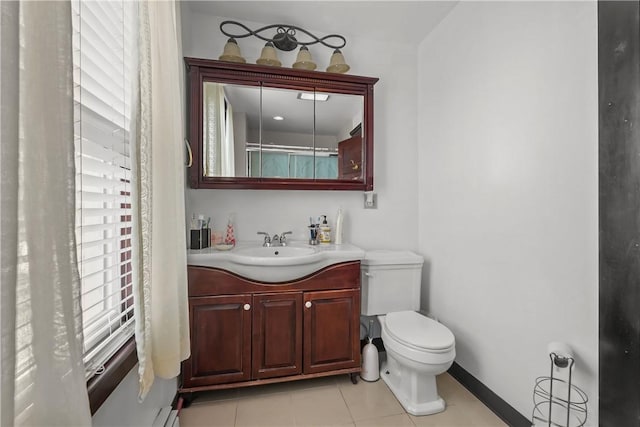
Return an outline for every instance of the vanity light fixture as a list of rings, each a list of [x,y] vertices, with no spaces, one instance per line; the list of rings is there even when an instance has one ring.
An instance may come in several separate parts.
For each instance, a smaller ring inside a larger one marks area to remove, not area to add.
[[[334,49],[326,72],[343,73],[347,72],[350,68],[346,63],[341,50],[346,44],[346,40],[343,36],[335,34],[328,35],[320,38],[300,27],[286,24],[276,24],[265,26],[254,31],[239,22],[227,20],[220,23],[220,31],[230,38],[227,45],[231,43],[237,45],[236,39],[254,36],[266,42],[260,57],[256,62],[261,65],[281,66],[275,50],[290,51],[300,47],[296,60],[292,67],[297,69],[314,70],[317,66],[313,60],[307,46],[318,44]],[[236,54],[228,54],[226,45],[225,50],[219,59],[224,61],[245,62],[239,53],[239,47]],[[229,31],[228,26],[236,26],[242,29],[244,33],[233,33]],[[263,36],[261,33],[275,29],[275,34],[271,38]],[[301,33],[305,36],[306,41],[297,40],[296,34]],[[236,49],[231,45],[228,49]]]
[[[302,46],[299,51],[297,55],[296,62],[292,66],[292,68],[300,69],[313,70],[317,67],[316,63],[312,59],[310,52],[306,46]]]
[[[306,100],[324,102],[328,100],[330,95],[323,93],[301,92],[299,92],[297,98],[302,100]]]
[[[283,121],[284,119],[284,117],[280,116],[275,116],[274,115],[273,120],[279,121]]]
[[[220,60],[229,62],[246,63],[245,58],[241,55],[239,46],[234,38],[229,38],[227,42],[224,47],[223,54],[219,58]]]
[[[345,61],[344,57],[342,53],[339,49],[335,49],[331,57],[329,67],[327,67],[327,72],[340,73],[345,73],[351,68]]]
[[[257,64],[262,65],[274,66],[278,66],[278,67],[282,65],[277,56],[277,53],[272,42],[267,42],[262,50],[261,56],[256,62]]]

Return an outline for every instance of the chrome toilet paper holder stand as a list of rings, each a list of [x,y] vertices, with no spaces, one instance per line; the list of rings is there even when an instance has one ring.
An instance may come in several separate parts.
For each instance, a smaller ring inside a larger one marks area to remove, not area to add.
[[[560,355],[552,351],[549,355],[550,359],[550,375],[537,377],[533,393],[534,405],[532,419],[533,425],[542,425],[562,427],[580,427],[586,423],[587,415],[587,405],[588,397],[583,391],[572,383],[572,374],[575,361],[572,356]],[[566,369],[567,379],[558,378],[555,373],[564,371]]]

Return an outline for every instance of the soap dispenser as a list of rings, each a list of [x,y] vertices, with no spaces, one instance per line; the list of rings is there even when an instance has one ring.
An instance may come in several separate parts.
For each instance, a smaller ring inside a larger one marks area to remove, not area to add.
[[[328,225],[326,215],[321,215],[322,218],[323,216],[323,221],[321,225],[320,226],[320,243],[331,243],[331,227]]]

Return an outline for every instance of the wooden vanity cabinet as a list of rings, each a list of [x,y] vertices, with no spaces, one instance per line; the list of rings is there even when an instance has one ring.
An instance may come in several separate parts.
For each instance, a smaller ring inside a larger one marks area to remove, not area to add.
[[[189,299],[191,343],[191,357],[183,363],[181,393],[221,388],[240,387],[338,374],[354,374],[360,371],[360,340],[359,333],[360,301],[360,261],[351,261],[330,266],[299,280],[284,283],[270,284],[252,281],[226,271],[214,268],[189,266]]]

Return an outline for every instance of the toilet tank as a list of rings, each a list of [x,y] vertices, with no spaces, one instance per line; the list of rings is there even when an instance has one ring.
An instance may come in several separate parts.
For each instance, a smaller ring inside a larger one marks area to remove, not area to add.
[[[361,262],[361,314],[366,315],[379,315],[397,311],[414,310],[420,310],[421,277],[422,267],[424,261],[422,257],[410,251],[400,251],[379,250],[366,252],[365,258]]]

